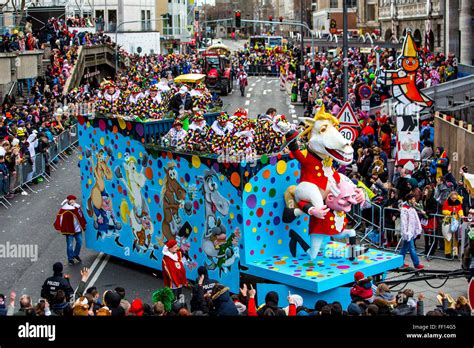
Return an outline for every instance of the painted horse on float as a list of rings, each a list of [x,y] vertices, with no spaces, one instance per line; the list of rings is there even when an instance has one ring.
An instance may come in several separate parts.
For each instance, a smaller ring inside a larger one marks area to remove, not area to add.
[[[151,250],[150,257],[152,259],[157,260],[154,251],[157,247],[151,242],[154,231],[154,228],[146,198],[142,194],[142,190],[145,186],[146,182],[146,178],[143,172],[148,163],[148,157],[145,153],[141,161],[142,168],[139,172],[137,168],[138,162],[136,158],[128,153],[124,154],[124,162],[123,166],[125,171],[125,177],[119,166],[116,167],[115,172],[116,177],[120,179],[127,190],[131,208],[125,198],[122,202],[120,207],[121,217],[124,222],[130,224],[134,238],[133,247],[134,251],[146,253]]]
[[[333,234],[331,229],[336,227],[331,224],[328,231],[312,231],[312,229],[320,229],[317,219],[329,218],[332,213],[325,203],[329,193],[337,197],[341,194],[338,184],[344,181],[353,185],[351,180],[342,174],[338,173],[332,166],[334,160],[343,165],[351,165],[353,158],[353,149],[349,140],[345,139],[338,131],[339,120],[330,114],[325,112],[323,105],[313,118],[302,118],[308,126],[300,137],[308,136],[307,154],[303,154],[298,147],[296,140],[298,133],[291,130],[286,136],[289,148],[292,154],[301,163],[301,173],[299,185],[288,188],[285,194],[285,200],[288,206],[284,209],[283,222],[290,223],[297,217],[307,213],[310,217],[309,233],[311,240],[311,245],[307,244],[300,235],[293,230],[290,230],[290,252],[296,257],[296,245],[299,244],[313,259],[317,257],[325,236]],[[359,204],[365,201],[362,189],[354,188],[354,202]],[[289,207],[288,202],[294,203]]]
[[[205,229],[202,240],[202,249],[208,258],[209,264],[206,264],[206,268],[210,270],[219,269],[220,274],[229,272],[232,265],[239,257],[239,253],[238,242],[240,238],[240,232],[238,228],[227,238],[226,228],[217,214],[218,213],[225,217],[229,212],[230,203],[218,192],[217,175],[213,169],[205,171],[203,177],[197,178],[202,184],[201,190],[204,197],[205,209]]]

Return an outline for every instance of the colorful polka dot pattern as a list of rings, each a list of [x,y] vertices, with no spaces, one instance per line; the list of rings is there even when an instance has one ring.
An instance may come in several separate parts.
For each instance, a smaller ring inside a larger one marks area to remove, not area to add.
[[[236,186],[240,186],[240,181],[231,173],[235,168],[225,168],[217,162],[195,156],[177,156],[168,152],[148,153],[139,139],[132,139],[132,133],[144,135],[143,124],[120,120],[109,120],[99,119],[89,122],[82,119],[79,124],[80,151],[79,158],[83,196],[83,202],[87,202],[95,181],[93,169],[87,156],[88,150],[92,153],[96,162],[96,153],[107,146],[111,151],[112,155],[108,163],[113,174],[119,167],[124,174],[124,163],[125,155],[133,156],[137,160],[136,169],[146,177],[146,184],[140,191],[148,206],[154,230],[151,241],[157,245],[157,239],[161,237],[161,233],[164,220],[162,196],[161,192],[166,175],[165,170],[171,160],[175,162],[178,175],[178,182],[188,193],[196,188],[196,196],[193,200],[188,195],[185,200],[191,202],[191,215],[187,215],[182,208],[179,213],[183,222],[189,222],[193,231],[186,241],[190,244],[189,257],[199,265],[203,265],[207,261],[201,242],[205,224],[205,205],[200,183],[198,178],[204,176],[204,172],[212,168],[218,173],[216,181],[219,193],[230,202],[229,211],[226,216],[218,215],[226,229],[229,236],[237,227],[241,228],[244,221],[240,193]],[[117,246],[112,238],[97,240],[92,218],[85,214],[88,221],[86,238],[88,247],[109,254],[157,269],[161,269],[161,248],[154,253],[158,260],[149,259],[149,253],[137,253],[132,250],[133,235],[126,211],[121,210],[122,202],[126,202],[131,210],[133,206],[126,184],[114,174],[111,181],[105,181],[105,187],[111,199],[116,218],[122,225],[120,232],[120,241],[128,248],[124,249]],[[210,271],[210,277],[221,281],[234,291],[238,291],[239,275],[237,260],[231,267],[230,272],[221,274],[217,271]],[[197,278],[197,270],[187,270],[188,279]],[[241,237],[238,247],[243,250],[243,241]],[[142,163],[147,155],[149,157],[145,167]]]
[[[315,260],[310,260],[309,256],[303,255],[294,258],[291,256],[274,256],[263,259],[255,260],[251,264],[268,270],[278,271],[283,274],[292,276],[316,282],[323,280],[327,280],[333,277],[351,272],[356,272],[373,263],[389,260],[397,256],[391,253],[376,251],[370,249],[368,253],[358,257],[353,261],[343,258],[334,259],[334,258],[323,257],[322,251]],[[345,244],[337,242],[329,242],[326,248],[323,252],[328,252],[329,249],[336,249],[345,248]],[[287,253],[281,255],[289,255]]]
[[[291,228],[307,237],[308,218],[299,218],[290,225],[283,223],[281,219],[285,205],[284,196],[285,191],[289,186],[298,184],[300,173],[300,164],[295,160],[288,160],[278,156],[268,157],[263,155],[260,162],[265,166],[253,176],[249,178],[243,187],[244,218],[245,216],[244,231],[246,263],[266,257],[288,253],[288,245],[289,241],[288,232]]]

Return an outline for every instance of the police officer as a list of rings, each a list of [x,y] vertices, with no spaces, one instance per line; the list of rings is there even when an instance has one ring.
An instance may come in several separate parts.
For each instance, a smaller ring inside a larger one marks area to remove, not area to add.
[[[48,300],[49,303],[52,303],[56,294],[58,290],[63,290],[66,296],[66,300],[69,301],[74,292],[74,290],[70,283],[69,277],[67,274],[63,276],[63,263],[58,262],[53,265],[53,269],[54,275],[46,279],[42,287],[41,294],[42,297]]]

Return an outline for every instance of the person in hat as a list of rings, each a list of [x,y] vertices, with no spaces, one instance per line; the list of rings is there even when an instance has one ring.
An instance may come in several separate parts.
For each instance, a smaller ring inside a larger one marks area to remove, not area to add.
[[[53,276],[49,277],[44,281],[41,292],[41,297],[45,298],[49,303],[53,303],[55,297],[58,291],[59,290],[63,290],[66,296],[66,300],[69,301],[72,295],[74,294],[74,290],[71,285],[69,275],[63,275],[63,264],[60,262],[56,262],[53,266]]]
[[[445,217],[442,223],[442,231],[444,238],[444,249],[445,257],[449,259],[453,256],[458,259],[458,242],[460,225],[464,215],[462,204],[462,199],[456,191],[452,191],[442,206],[442,213]]]
[[[374,296],[372,286],[372,277],[367,277],[361,272],[359,271],[354,274],[354,280],[355,282],[350,291],[350,295],[353,302],[362,301],[369,303],[372,302]]]
[[[156,84],[151,86],[147,92],[145,97],[140,99],[138,107],[139,111],[141,117],[157,119],[161,119],[163,117],[162,112],[162,98],[161,93]]]
[[[202,111],[197,111],[192,119],[192,122],[188,130],[187,136],[184,143],[187,151],[192,151],[207,152],[207,143],[206,139],[209,131],[209,127],[207,124]]]
[[[193,102],[191,97],[188,92],[188,88],[186,86],[182,86],[179,90],[171,99],[169,105],[169,110],[174,112],[175,116],[179,118],[183,121],[188,118],[189,114],[192,110],[193,106]]]
[[[213,153],[219,154],[225,149],[225,144],[233,133],[234,127],[232,123],[229,120],[228,114],[222,111],[212,125],[207,137],[207,142],[210,147],[210,151]]]
[[[121,102],[121,93],[120,89],[116,87],[115,82],[106,80],[101,83],[101,88],[102,92],[100,94],[97,102],[97,106],[99,110],[103,113],[115,113],[115,114],[120,112]]]
[[[144,95],[141,90],[137,85],[134,85],[131,90],[131,92],[128,98],[128,104],[132,105],[137,105],[140,100],[140,99],[144,98]]]
[[[170,287],[178,300],[182,292],[182,287],[188,285],[185,266],[183,256],[181,251],[178,246],[177,241],[173,239],[166,242],[164,247],[162,251],[163,255],[162,264],[163,275],[164,285],[169,288]]]
[[[85,229],[86,225],[86,221],[80,205],[76,203],[77,197],[73,195],[69,195],[61,204],[61,208],[57,214],[54,224],[55,229],[66,237],[67,245],[67,256],[69,264],[72,265],[82,261],[79,256],[82,244],[82,233]],[[75,240],[75,247],[73,250],[73,244]]]
[[[163,137],[163,141],[164,145],[170,147],[179,149],[183,148],[185,144],[185,140],[187,136],[187,131],[183,129],[183,123],[180,119],[176,119],[173,124],[173,126],[167,134]]]

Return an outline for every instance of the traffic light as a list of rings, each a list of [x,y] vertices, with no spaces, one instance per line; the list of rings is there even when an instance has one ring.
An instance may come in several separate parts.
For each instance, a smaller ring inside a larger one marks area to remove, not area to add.
[[[279,19],[280,22],[283,22],[283,16],[280,16]]]
[[[274,16],[270,15],[269,14],[268,19],[271,23],[273,21],[273,17]]]
[[[241,26],[241,13],[240,11],[236,11],[235,14],[235,20],[236,28],[240,28]]]

